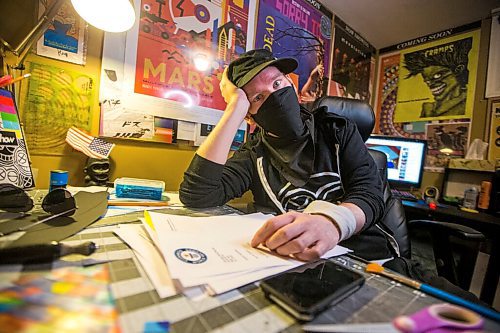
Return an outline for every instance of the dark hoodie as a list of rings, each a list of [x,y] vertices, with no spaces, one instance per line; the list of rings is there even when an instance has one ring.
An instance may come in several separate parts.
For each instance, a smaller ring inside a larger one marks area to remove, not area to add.
[[[366,223],[361,232],[340,243],[356,252],[354,253],[369,260],[388,258],[392,256],[386,236],[377,224],[383,213],[384,207],[382,191],[382,184],[377,168],[366,147],[354,123],[346,118],[318,109],[314,114],[314,141],[315,147],[313,168],[308,179],[300,186],[295,186],[283,176],[286,172],[286,166],[271,162],[271,154],[268,147],[263,142],[262,133],[258,133],[248,141],[223,165],[218,164],[195,155],[185,175],[180,188],[180,199],[185,205],[193,207],[208,207],[222,205],[234,198],[240,197],[248,190],[252,191],[256,206],[267,207],[278,214],[289,210],[302,211],[314,200],[322,200],[335,203],[346,202],[356,204],[365,213]],[[301,110],[306,116],[311,114],[307,111]]]

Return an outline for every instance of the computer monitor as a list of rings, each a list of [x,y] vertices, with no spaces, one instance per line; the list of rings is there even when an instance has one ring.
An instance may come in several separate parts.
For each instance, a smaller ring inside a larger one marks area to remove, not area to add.
[[[368,148],[383,152],[387,157],[387,164],[388,178],[389,182],[392,187],[405,189],[415,187],[420,187],[422,178],[427,145],[427,141],[411,138],[371,135],[366,144]]]

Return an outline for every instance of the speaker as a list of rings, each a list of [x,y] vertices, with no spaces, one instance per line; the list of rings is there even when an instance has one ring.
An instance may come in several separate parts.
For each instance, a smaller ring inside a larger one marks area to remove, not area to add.
[[[429,203],[433,202],[437,202],[437,201],[439,197],[439,189],[434,186],[426,186],[422,193],[422,197],[425,202]]]

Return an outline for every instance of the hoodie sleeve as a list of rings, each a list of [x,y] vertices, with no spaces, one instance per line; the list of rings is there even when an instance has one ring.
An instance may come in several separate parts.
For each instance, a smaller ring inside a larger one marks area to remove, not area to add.
[[[353,203],[362,209],[366,216],[366,220],[363,231],[380,219],[383,214],[384,209],[383,192],[383,186],[378,169],[354,123],[348,120],[343,131],[339,131],[339,155],[342,181],[345,192],[344,202]]]
[[[179,195],[181,202],[188,206],[195,207],[210,207],[222,205],[234,198],[240,197],[249,189],[253,172],[253,164],[250,151],[243,146],[239,151],[235,152],[233,156],[227,161],[225,165],[219,164],[206,159],[196,154],[195,155],[184,175],[184,179],[180,186]]]

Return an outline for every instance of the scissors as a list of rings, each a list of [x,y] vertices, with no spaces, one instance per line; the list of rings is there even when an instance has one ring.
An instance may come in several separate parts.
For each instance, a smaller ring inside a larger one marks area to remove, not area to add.
[[[405,315],[396,317],[391,323],[372,323],[350,324],[307,324],[302,326],[303,330],[307,332],[334,332],[357,333],[425,333],[473,332],[481,332],[485,321],[476,313],[462,307],[445,303],[429,306],[411,315]]]

